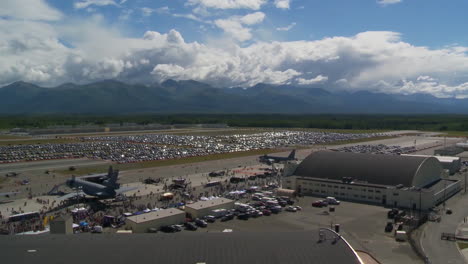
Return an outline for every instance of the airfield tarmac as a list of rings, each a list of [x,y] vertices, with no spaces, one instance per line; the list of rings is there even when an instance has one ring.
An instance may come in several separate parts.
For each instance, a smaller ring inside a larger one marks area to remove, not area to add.
[[[393,237],[383,232],[386,221],[386,213],[387,209],[377,206],[343,202],[333,216],[324,216],[319,213],[324,210],[310,207],[311,201],[317,199],[310,197],[300,198],[299,203],[305,209],[301,212],[295,213],[284,212],[279,215],[246,221],[236,220],[225,223],[217,223],[199,231],[218,232],[225,229],[245,231],[253,230],[257,231],[280,230],[309,230],[318,227],[328,226],[333,222],[342,224],[342,232],[353,247],[369,252],[385,263],[416,263],[420,261],[407,243],[398,243],[394,241]],[[85,160],[67,160],[27,163],[20,163],[0,165],[0,171],[8,172],[14,168],[20,175],[3,184],[0,192],[15,191],[22,192],[15,197],[7,198],[0,198],[0,201],[12,201],[0,205],[0,210],[4,216],[9,214],[10,210],[5,209],[22,207],[23,211],[35,211],[43,206],[34,202],[34,198],[55,199],[50,196],[42,196],[55,185],[63,183],[69,176],[56,173],[44,174],[44,170],[52,170],[69,166],[82,167],[90,166],[95,160]],[[141,184],[142,180],[149,177],[156,178],[176,178],[180,177],[189,178],[195,186],[207,181],[207,173],[217,170],[234,169],[254,166],[258,166],[258,155],[178,165],[140,169],[121,171],[119,182],[126,186],[141,186],[138,196],[162,191],[160,186]],[[417,154],[433,154],[433,150],[444,146],[444,138],[438,137],[406,135],[394,138],[349,144],[329,146],[316,146],[297,150],[296,155],[298,159],[303,159],[314,151],[326,148],[336,148],[353,145],[364,144],[381,144],[407,146],[414,146],[416,139]],[[445,144],[453,144],[462,140],[458,138],[446,138]],[[21,185],[16,182],[26,179],[32,180],[29,185]],[[32,201],[25,198],[30,191],[35,196]],[[272,155],[287,156],[289,151],[271,154]]]

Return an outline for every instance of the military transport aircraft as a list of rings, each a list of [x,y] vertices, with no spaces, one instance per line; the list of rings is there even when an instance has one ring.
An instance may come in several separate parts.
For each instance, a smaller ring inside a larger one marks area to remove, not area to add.
[[[269,156],[265,154],[265,155],[259,157],[259,162],[271,165],[275,163],[279,163],[285,161],[295,160],[295,154],[296,150],[295,149],[291,151],[291,152],[287,157]]]
[[[121,188],[119,183],[117,183],[119,171],[117,170],[114,171],[110,165],[107,176],[97,175],[93,178],[100,178],[101,183],[94,182],[90,180],[93,176],[76,177],[74,176],[66,181],[66,185],[71,188],[77,190],[77,192],[70,193],[60,197],[59,199],[62,200],[78,196],[82,196],[87,195],[95,197],[102,199],[114,198],[118,195],[131,190],[137,189],[137,187],[133,187]]]

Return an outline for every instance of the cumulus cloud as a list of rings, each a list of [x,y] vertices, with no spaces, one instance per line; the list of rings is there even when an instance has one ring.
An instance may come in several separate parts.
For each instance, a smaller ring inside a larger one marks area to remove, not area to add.
[[[187,4],[190,5],[195,5],[204,7],[208,8],[221,9],[246,9],[259,10],[263,4],[264,5],[267,1],[268,0],[188,0]]]
[[[295,22],[292,23],[287,26],[283,27],[277,27],[276,30],[281,31],[288,31],[292,29],[296,24]]]
[[[290,7],[290,0],[275,0],[275,2],[274,3],[277,8],[284,9],[289,9]]]
[[[325,82],[329,79],[328,78],[327,76],[319,75],[314,78],[311,79],[297,78],[297,83],[300,85],[308,85],[320,83]]]
[[[233,16],[226,19],[218,19],[214,21],[214,24],[221,29],[230,36],[236,40],[242,42],[251,39],[252,35],[249,28],[244,26],[245,25],[249,26],[260,23],[264,20],[265,16],[264,12],[257,12],[249,14],[243,16]]]
[[[60,20],[63,16],[61,12],[56,9],[49,6],[47,4],[44,0],[3,0],[0,4],[0,17],[6,17],[16,19],[36,20],[53,21]]]
[[[251,27],[263,21],[265,17],[263,13],[257,12],[243,16],[234,16],[224,20],[216,20],[213,24],[237,37],[236,41],[225,39],[222,45],[209,43],[187,42],[177,30],[166,32],[147,31],[142,37],[127,37],[122,35],[118,28],[109,27],[100,15],[95,15],[86,20],[74,21],[70,19],[61,23],[38,20],[0,18],[0,75],[1,85],[20,80],[28,81],[47,86],[57,85],[65,82],[86,83],[112,78],[123,81],[149,84],[163,81],[170,78],[179,80],[190,79],[205,82],[217,87],[250,86],[260,83],[313,85],[331,90],[336,89],[353,91],[362,89],[390,93],[410,93],[425,92],[441,97],[453,96],[468,97],[468,47],[455,46],[436,49],[413,45],[402,40],[399,33],[386,31],[374,32],[363,32],[350,37],[336,36],[313,41],[263,42],[254,42],[248,45],[240,45],[237,41],[252,39]]]
[[[80,1],[74,2],[74,8],[77,9],[83,9],[93,5],[100,6],[104,6],[111,5],[118,6],[118,4],[113,0],[82,0],[84,1]],[[125,1],[121,2],[124,3],[125,3]]]
[[[403,0],[377,0],[377,3],[384,6],[388,5],[395,4],[403,2]]]

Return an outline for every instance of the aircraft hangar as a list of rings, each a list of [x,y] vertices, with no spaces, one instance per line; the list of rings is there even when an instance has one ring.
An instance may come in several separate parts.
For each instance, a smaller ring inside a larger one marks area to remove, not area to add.
[[[343,200],[375,204],[391,207],[407,208],[415,210],[427,210],[439,204],[460,190],[461,186],[459,181],[451,180],[444,176],[444,171],[439,161],[433,157],[422,157],[391,155],[356,153],[328,151],[319,151],[311,154],[299,164],[291,162],[285,165],[283,177],[283,187],[296,190],[299,194],[323,197],[331,196]]]

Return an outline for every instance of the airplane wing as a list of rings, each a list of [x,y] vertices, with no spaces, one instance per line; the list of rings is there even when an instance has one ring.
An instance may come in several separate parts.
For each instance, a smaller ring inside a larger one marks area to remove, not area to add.
[[[68,199],[79,196],[85,196],[85,193],[81,191],[77,192],[75,192],[69,193],[58,198],[56,199],[60,201]]]
[[[116,190],[115,190],[117,194],[119,194],[133,190],[138,189],[138,187],[122,187],[124,188],[120,188]]]

